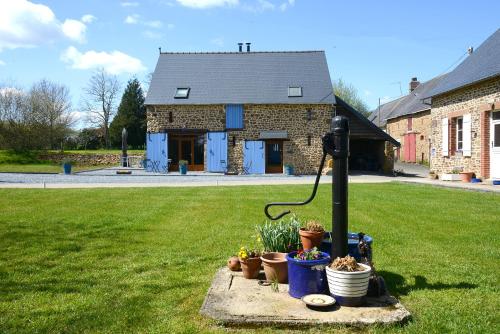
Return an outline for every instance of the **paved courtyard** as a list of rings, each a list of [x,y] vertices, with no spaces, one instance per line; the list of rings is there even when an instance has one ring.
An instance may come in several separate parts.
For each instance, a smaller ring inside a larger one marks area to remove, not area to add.
[[[288,176],[281,174],[251,175],[225,175],[218,173],[190,172],[186,175],[181,175],[177,172],[171,172],[167,174],[153,173],[146,172],[141,169],[130,169],[131,175],[118,175],[117,171],[125,169],[117,167],[79,172],[71,175],[57,174],[5,173],[0,173],[0,188],[90,188],[113,187],[174,187],[260,185],[299,184],[314,184],[315,175]],[[447,187],[468,189],[472,190],[500,192],[500,186],[493,186],[490,182],[481,184],[468,184],[460,182],[454,182],[431,180],[427,177],[427,169],[422,166],[398,163],[395,169],[401,172],[394,176],[354,172],[349,175],[349,183],[363,183],[404,182],[419,183]],[[331,176],[322,175],[320,183],[331,183]]]

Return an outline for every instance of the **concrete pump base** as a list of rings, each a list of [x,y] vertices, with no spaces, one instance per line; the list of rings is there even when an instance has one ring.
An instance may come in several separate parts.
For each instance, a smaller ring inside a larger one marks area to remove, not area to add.
[[[335,305],[327,309],[315,310],[309,308],[299,299],[289,297],[287,284],[279,284],[278,292],[274,292],[270,286],[262,286],[258,284],[258,280],[249,280],[244,278],[241,272],[231,272],[227,267],[218,270],[199,313],[214,319],[225,326],[253,327],[257,326],[306,327],[326,325],[364,326],[371,325],[386,325],[406,322],[411,316],[408,310],[396,299],[389,295],[377,298],[367,298],[366,306],[358,307],[346,307]],[[262,271],[260,279],[265,279]]]

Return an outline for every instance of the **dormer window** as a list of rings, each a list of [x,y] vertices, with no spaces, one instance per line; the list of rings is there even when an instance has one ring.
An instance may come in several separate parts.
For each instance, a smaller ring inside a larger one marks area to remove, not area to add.
[[[176,93],[174,97],[175,98],[182,98],[187,99],[189,95],[190,88],[186,87],[176,88]]]
[[[288,89],[288,97],[302,97],[302,87],[298,86],[289,86]]]

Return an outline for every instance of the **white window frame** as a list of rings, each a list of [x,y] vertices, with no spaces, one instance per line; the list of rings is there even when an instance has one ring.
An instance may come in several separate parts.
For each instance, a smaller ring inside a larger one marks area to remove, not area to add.
[[[456,151],[458,152],[462,152],[463,150],[464,137],[463,124],[463,117],[461,116],[456,118],[456,128],[455,132],[456,138]],[[461,121],[461,127],[459,130],[459,121]],[[461,133],[461,140],[459,140],[459,133]]]
[[[288,97],[302,97],[303,95],[303,91],[301,86],[289,86],[288,89]]]
[[[187,99],[189,96],[190,91],[190,87],[177,87],[176,90],[176,94],[175,92],[174,98],[183,99]],[[185,91],[185,95],[183,92],[181,95],[180,91]]]

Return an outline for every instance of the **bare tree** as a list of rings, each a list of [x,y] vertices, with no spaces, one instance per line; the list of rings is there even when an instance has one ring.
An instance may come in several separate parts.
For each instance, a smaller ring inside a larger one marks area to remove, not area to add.
[[[87,86],[84,90],[86,95],[84,102],[84,109],[88,112],[89,122],[102,128],[104,132],[105,144],[106,148],[110,148],[109,129],[109,125],[112,118],[116,111],[116,104],[120,87],[120,85],[116,76],[108,74],[102,67],[93,74]]]
[[[49,148],[55,149],[62,140],[69,134],[71,125],[73,124],[73,118],[71,114],[71,104],[69,94],[69,90],[66,86],[51,82],[44,79],[32,85],[29,95],[32,116],[36,119],[36,123],[46,129]]]

